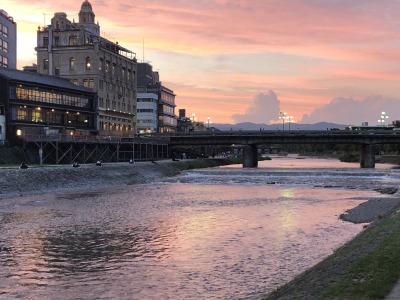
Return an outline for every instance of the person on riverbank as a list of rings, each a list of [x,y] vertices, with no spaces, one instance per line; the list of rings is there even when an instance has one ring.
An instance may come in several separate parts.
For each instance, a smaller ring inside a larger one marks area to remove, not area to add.
[[[80,167],[79,163],[75,161],[72,166],[75,168]]]
[[[100,166],[102,166],[102,161],[100,160],[98,160],[95,165],[98,166],[102,167]]]
[[[20,169],[28,169],[28,167],[26,163],[24,162],[22,162],[20,166]]]

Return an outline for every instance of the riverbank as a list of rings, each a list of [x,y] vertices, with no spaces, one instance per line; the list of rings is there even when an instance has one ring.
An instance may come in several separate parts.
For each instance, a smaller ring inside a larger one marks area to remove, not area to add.
[[[225,159],[213,159],[181,160],[177,161],[167,160],[151,162],[138,162],[134,164],[124,163],[110,163],[104,164],[100,167],[93,164],[81,165],[77,169],[69,165],[43,166],[31,167],[27,169],[20,169],[16,166],[12,167],[0,168],[0,198],[43,193],[84,190],[145,183],[149,182],[158,178],[177,175],[184,170],[199,168],[213,167],[238,163],[242,162],[238,159]]]
[[[398,299],[397,289],[400,285],[400,249],[400,199],[386,198],[369,200],[340,216],[343,220],[359,223],[372,222],[360,234],[340,248],[327,258],[313,267],[296,277],[291,281],[277,289],[263,298],[264,300],[289,299],[362,299]]]

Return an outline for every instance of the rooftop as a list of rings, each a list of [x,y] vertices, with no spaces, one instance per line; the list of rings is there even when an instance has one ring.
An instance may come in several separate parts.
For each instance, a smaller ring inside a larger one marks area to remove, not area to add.
[[[76,85],[71,82],[67,79],[59,77],[46,75],[41,74],[37,73],[1,67],[0,68],[0,77],[6,78],[10,80],[26,82],[27,83],[33,83],[41,85],[50,86],[54,86],[52,87],[67,89],[87,93],[94,93],[91,89],[81,86]]]

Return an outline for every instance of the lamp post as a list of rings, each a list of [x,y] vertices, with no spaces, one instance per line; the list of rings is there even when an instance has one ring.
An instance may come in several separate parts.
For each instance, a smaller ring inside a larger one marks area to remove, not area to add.
[[[383,126],[385,126],[385,119],[387,119],[390,117],[384,112],[382,112],[379,120],[378,121],[379,124]]]
[[[208,116],[207,121],[208,128],[209,130],[210,126],[211,120],[210,122],[211,117]]]
[[[290,129],[290,125],[292,121],[293,123],[293,116],[287,116],[286,119],[287,119],[287,123],[289,123],[289,131]]]
[[[284,126],[285,120],[287,116],[286,112],[280,112],[279,119],[282,119],[282,128],[284,131]]]

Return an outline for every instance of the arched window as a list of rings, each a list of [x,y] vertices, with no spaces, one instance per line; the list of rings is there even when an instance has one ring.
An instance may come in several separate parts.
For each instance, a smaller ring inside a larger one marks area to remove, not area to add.
[[[69,64],[70,68],[70,70],[75,70],[75,58],[71,57],[70,60]]]
[[[90,57],[87,57],[86,60],[86,70],[90,70],[91,68],[91,61]]]

